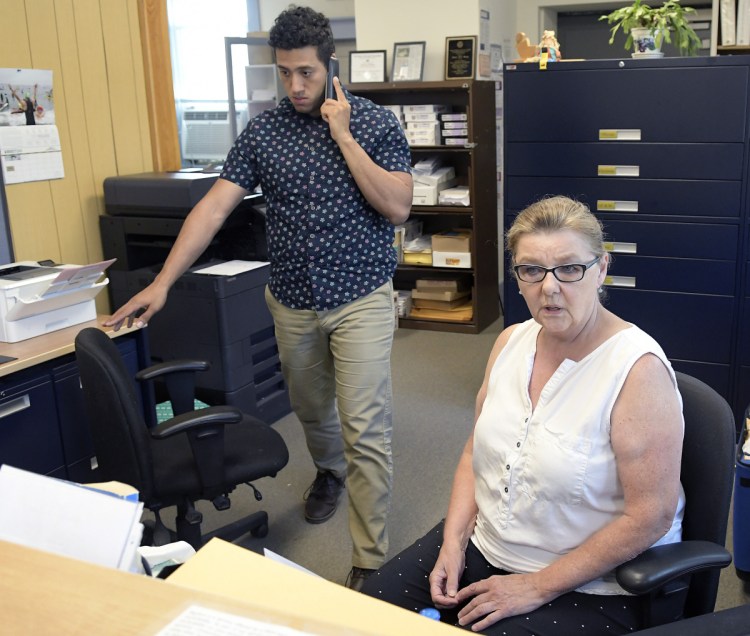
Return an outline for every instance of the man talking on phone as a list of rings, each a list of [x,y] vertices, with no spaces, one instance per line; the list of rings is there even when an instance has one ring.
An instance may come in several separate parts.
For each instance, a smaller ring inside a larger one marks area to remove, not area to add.
[[[305,496],[304,514],[309,523],[323,523],[334,515],[345,487],[348,491],[349,525],[353,545],[352,566],[346,585],[358,590],[367,576],[384,563],[388,546],[387,522],[392,490],[392,402],[390,360],[394,326],[392,279],[396,266],[392,227],[407,220],[413,196],[409,148],[399,122],[390,111],[343,89],[337,76],[332,80],[337,99],[324,98],[328,65],[335,48],[328,18],[309,8],[292,6],[278,16],[268,38],[287,97],[278,106],[255,117],[238,137],[228,155],[220,178],[189,214],[157,278],[116,312],[106,325],[145,323],[165,305],[169,289],[203,252],[231,212],[259,183],[268,206],[266,222],[271,275],[265,297],[274,322],[281,363],[295,415],[299,417],[317,473]]]

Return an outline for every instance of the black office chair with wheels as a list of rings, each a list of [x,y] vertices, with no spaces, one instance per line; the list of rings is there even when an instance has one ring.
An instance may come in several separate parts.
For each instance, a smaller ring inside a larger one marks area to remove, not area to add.
[[[248,532],[264,537],[268,530],[267,512],[258,511],[236,522],[205,535],[201,531],[202,514],[193,505],[199,500],[211,500],[218,511],[229,508],[229,495],[237,485],[246,483],[252,487],[256,499],[260,501],[260,493],[250,482],[266,476],[274,476],[288,463],[288,450],[281,436],[268,425],[229,406],[215,406],[193,411],[194,372],[206,368],[206,363],[193,361],[170,361],[139,371],[136,377],[141,382],[163,377],[171,394],[175,417],[148,429],[135,392],[135,385],[123,363],[117,348],[104,332],[96,328],[85,328],[75,338],[75,349],[96,456],[103,479],[123,482],[137,488],[145,507],[155,514],[152,544],[161,545],[177,538],[188,542],[196,549],[214,535],[231,541]],[[161,521],[160,510],[170,506],[177,506],[176,532],[170,532]]]
[[[683,542],[651,548],[616,570],[617,580],[624,589],[644,598],[644,624],[650,627],[712,612],[715,606],[721,569],[731,564],[731,554],[724,548],[733,485],[736,437],[734,416],[726,400],[702,381],[678,371],[677,376],[679,389],[682,396],[685,431],[682,454],[681,481],[687,498],[683,522]]]

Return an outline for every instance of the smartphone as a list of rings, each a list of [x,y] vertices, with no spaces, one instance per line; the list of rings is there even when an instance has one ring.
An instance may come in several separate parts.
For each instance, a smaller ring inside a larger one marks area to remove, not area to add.
[[[337,98],[333,83],[333,77],[338,76],[339,74],[339,60],[335,56],[331,56],[328,67],[328,71],[326,81],[326,89],[325,96],[326,98],[337,99]]]

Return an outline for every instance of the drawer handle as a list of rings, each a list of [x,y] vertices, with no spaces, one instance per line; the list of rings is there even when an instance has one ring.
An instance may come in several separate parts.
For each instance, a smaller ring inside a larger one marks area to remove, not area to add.
[[[604,284],[608,286],[615,287],[636,288],[636,278],[633,276],[615,276],[609,275],[605,277]]]
[[[638,212],[639,205],[637,201],[606,200],[597,200],[597,205],[596,207],[597,211],[608,211],[631,212]]]
[[[603,246],[606,251],[612,253],[633,254],[637,254],[637,243],[620,242],[616,242],[604,242]]]
[[[641,141],[641,129],[599,129],[599,141]]]
[[[30,408],[30,396],[27,394],[8,401],[0,406],[0,419],[10,416],[14,414]]]
[[[639,165],[598,165],[597,170],[597,175],[600,176],[629,177],[639,177]]]

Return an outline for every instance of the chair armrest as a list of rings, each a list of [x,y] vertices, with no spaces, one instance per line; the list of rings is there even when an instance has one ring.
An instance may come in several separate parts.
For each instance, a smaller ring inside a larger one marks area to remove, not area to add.
[[[685,541],[676,543],[657,546],[648,549],[630,561],[616,568],[616,581],[628,592],[638,595],[648,594],[660,588],[671,581],[687,574],[711,568],[724,568],[732,562],[731,554],[722,546],[708,541]]]
[[[150,435],[158,440],[179,434],[196,431],[200,434],[200,429],[209,430],[214,430],[227,424],[239,423],[243,417],[242,412],[232,406],[220,405],[206,408],[176,416],[163,422],[150,431]]]
[[[140,381],[152,380],[161,376],[177,372],[192,371],[190,372],[207,371],[210,367],[210,363],[202,360],[198,360],[178,359],[161,362],[143,369],[136,373],[135,378]]]

